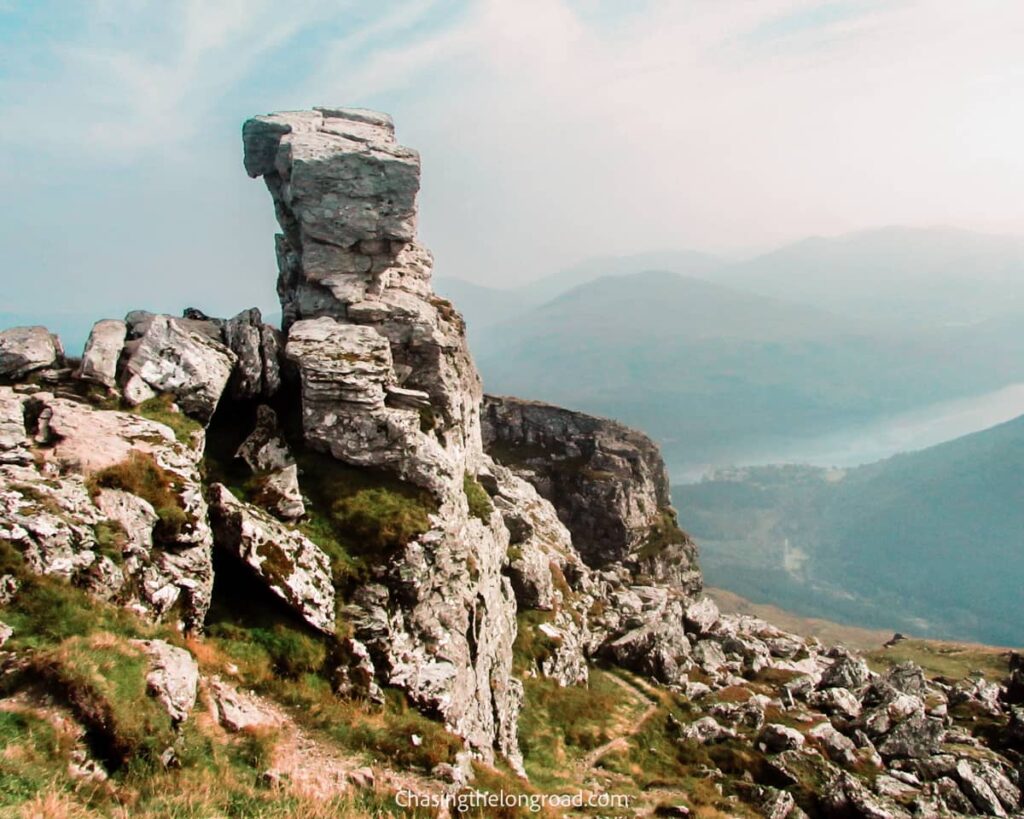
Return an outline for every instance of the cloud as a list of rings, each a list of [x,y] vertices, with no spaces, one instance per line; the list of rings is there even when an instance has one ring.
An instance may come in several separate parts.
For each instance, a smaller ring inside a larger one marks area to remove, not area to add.
[[[1024,189],[1024,53],[1024,19],[1017,0],[986,0],[982,7],[953,0],[742,0],[682,3],[672,0],[394,0],[371,4],[333,0],[92,0],[74,8],[49,0],[32,13],[0,15],[1,150],[18,160],[0,168],[0,182],[21,193],[18,212],[0,232],[14,264],[40,265],[37,236],[59,223],[64,250],[44,260],[39,282],[92,282],[97,301],[117,289],[150,287],[166,300],[173,289],[218,290],[222,303],[253,300],[273,287],[270,204],[239,172],[238,126],[251,112],[324,103],[377,106],[395,114],[401,139],[423,154],[422,230],[443,272],[497,284],[519,282],[592,255],[685,247],[735,253],[817,233],[835,233],[879,224],[941,224],[1024,233],[1019,191]],[[16,285],[24,301],[48,296],[27,278]],[[140,276],[132,263],[148,248],[160,248]]]
[[[72,143],[92,161],[122,162],[137,159],[141,153],[180,147],[200,131],[224,96],[250,76],[256,65],[328,14],[344,10],[344,5],[316,0],[293,0],[283,15],[280,4],[266,0],[135,0],[92,0],[78,24],[59,32],[43,56],[46,78],[27,72],[2,79],[6,102],[0,109],[5,120],[23,123],[52,123],[48,130],[13,129],[2,136],[5,143],[57,151]],[[42,17],[47,24],[63,12],[61,4]]]
[[[1019,147],[1024,129],[1019,105],[1024,61],[1019,46],[1024,21],[1015,2],[987,2],[985,14],[956,0],[826,3],[783,1],[716,3],[651,2],[641,14],[597,25],[567,0],[478,2],[458,24],[410,42],[397,42],[358,62],[333,64],[333,83],[315,79],[333,98],[363,92],[393,103],[403,135],[423,150],[425,167],[424,222],[441,260],[463,276],[498,279],[551,269],[589,252],[634,252],[652,247],[683,246],[729,250],[886,223],[950,222],[981,228],[1024,231],[1024,216],[1017,205],[1024,173]]]

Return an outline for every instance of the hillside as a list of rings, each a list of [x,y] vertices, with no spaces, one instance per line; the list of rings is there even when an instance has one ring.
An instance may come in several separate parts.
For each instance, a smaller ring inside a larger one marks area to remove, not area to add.
[[[582,285],[527,313],[480,331],[473,340],[486,386],[492,392],[526,395],[621,419],[650,431],[662,443],[673,474],[703,464],[725,464],[774,439],[810,436],[938,400],[996,388],[1024,376],[1024,358],[1004,352],[1010,328],[999,328],[967,345],[964,332],[907,333],[873,322],[841,318],[825,311],[665,272],[652,271],[625,276],[607,277]]]
[[[626,275],[645,270],[660,270],[698,277],[711,275],[724,264],[714,257],[692,251],[665,251],[619,256],[595,257],[513,287],[488,286],[451,276],[440,276],[435,279],[435,291],[456,304],[466,319],[469,336],[474,343],[486,339],[488,330],[494,326],[527,314],[547,302],[577,287],[605,277]]]
[[[725,586],[755,600],[773,602],[804,615],[826,617],[864,626],[1004,645],[1024,644],[1024,607],[1018,582],[1024,571],[1024,486],[1020,479],[1024,453],[1024,417],[942,445],[852,470],[831,470],[794,466],[739,469],[696,484],[674,486],[674,497],[702,548],[702,563],[711,583]]]

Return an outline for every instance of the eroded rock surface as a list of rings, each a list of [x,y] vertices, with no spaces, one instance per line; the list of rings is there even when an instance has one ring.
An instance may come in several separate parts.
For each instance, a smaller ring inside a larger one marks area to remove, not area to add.
[[[313,627],[328,633],[333,633],[335,624],[335,594],[332,582],[330,560],[317,545],[299,532],[287,527],[260,510],[239,500],[223,484],[214,484],[210,489],[210,505],[211,521],[216,545],[241,560],[260,577],[267,586]]]
[[[590,567],[600,569],[618,562],[657,582],[675,586],[689,594],[700,593],[701,581],[694,543],[678,528],[670,500],[668,474],[656,445],[647,436],[616,422],[533,401],[486,395],[482,412],[486,448],[499,460],[521,471],[556,508],[560,517],[572,533],[575,548]]]
[[[63,349],[58,338],[40,325],[30,327],[17,327],[0,331],[0,379],[16,380],[36,371],[54,366],[63,355]]]
[[[213,576],[211,552],[212,539],[198,467],[202,450],[178,442],[169,427],[130,413],[98,409],[47,393],[22,394],[0,386],[0,407],[21,408],[24,423],[19,441],[12,419],[4,452],[30,452],[29,462],[10,457],[0,468],[0,536],[16,546],[33,572],[61,577],[89,589],[101,597],[128,605],[151,617],[161,618],[176,608],[188,629],[200,629],[211,598]],[[172,530],[161,526],[158,513],[148,501],[132,493],[88,484],[91,477],[141,456],[170,488],[175,515],[182,522]]]

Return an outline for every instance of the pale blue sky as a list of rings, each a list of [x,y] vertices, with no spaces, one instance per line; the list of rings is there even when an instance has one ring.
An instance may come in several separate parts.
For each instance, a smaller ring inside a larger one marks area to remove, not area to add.
[[[247,115],[324,104],[374,107],[395,115],[401,140],[422,152],[421,234],[437,256],[438,272],[497,285],[523,282],[592,255],[674,248],[739,253],[816,233],[835,233],[883,224],[949,224],[990,231],[1024,233],[1024,108],[1024,9],[1018,0],[911,0],[824,2],[797,0],[411,0],[400,2],[217,0],[0,0],[0,180],[7,197],[0,229],[5,274],[0,313],[73,311],[118,315],[133,307],[176,311],[191,303],[218,314],[274,302],[273,217],[268,195],[242,171],[239,129]]]

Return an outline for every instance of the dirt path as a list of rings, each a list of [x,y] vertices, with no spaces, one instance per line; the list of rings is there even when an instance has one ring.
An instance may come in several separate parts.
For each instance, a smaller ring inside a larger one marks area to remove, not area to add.
[[[644,691],[616,675],[612,673],[608,678],[628,693],[636,700],[649,703],[647,708],[638,716],[630,721],[629,725],[623,733],[589,752],[579,763],[581,772],[585,773],[593,770],[602,757],[613,751],[627,749],[629,739],[636,735],[642,726],[658,709],[658,705],[652,702]]]

